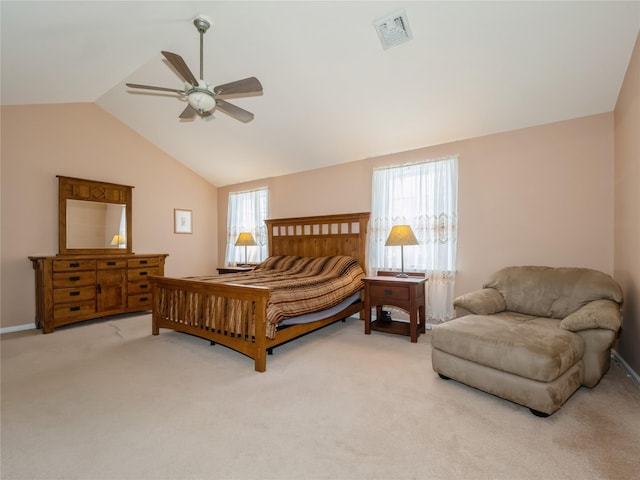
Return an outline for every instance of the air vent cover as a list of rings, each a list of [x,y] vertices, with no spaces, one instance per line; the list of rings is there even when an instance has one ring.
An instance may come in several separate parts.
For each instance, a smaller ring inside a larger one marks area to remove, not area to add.
[[[374,26],[382,44],[383,49],[387,49],[413,39],[411,32],[405,10],[401,10],[382,18],[374,21]]]

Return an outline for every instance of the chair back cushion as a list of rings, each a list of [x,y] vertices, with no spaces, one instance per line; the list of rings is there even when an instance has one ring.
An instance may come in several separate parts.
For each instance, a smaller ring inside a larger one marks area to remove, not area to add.
[[[492,275],[483,287],[497,289],[505,299],[506,310],[531,315],[558,319],[562,319],[593,300],[606,299],[611,300],[621,305],[624,298],[620,286],[608,275],[600,271],[584,268],[574,268],[564,267],[558,268],[539,266],[515,266],[502,269]]]

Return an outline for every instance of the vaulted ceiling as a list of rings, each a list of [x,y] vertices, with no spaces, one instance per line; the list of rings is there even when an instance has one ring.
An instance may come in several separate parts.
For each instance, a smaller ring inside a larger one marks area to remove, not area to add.
[[[406,150],[604,112],[613,111],[640,26],[640,1],[501,2],[269,1],[242,1],[38,2],[1,1],[1,98],[4,105],[93,102],[216,186],[286,174]],[[265,88],[262,95],[228,100],[256,115],[254,120],[245,124],[220,111],[209,119],[179,120],[186,101],[168,92],[133,91],[125,86],[126,82],[182,89],[184,83],[159,52],[164,50],[180,54],[197,77],[199,72],[199,36],[192,22],[197,15],[205,15],[213,24],[204,37],[204,79],[216,85],[255,75]],[[385,51],[381,45],[372,22],[400,10],[404,8],[413,39]]]

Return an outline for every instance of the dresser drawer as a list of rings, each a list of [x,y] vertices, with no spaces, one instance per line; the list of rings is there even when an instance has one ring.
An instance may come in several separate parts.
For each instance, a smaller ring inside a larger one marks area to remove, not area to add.
[[[132,258],[128,259],[128,268],[150,267],[159,266],[159,257],[142,257],[140,258]]]
[[[124,259],[111,259],[107,260],[97,260],[97,268],[100,270],[112,269],[121,268],[125,268],[127,265],[127,261]]]
[[[128,295],[128,307],[130,308],[145,307],[151,310],[152,306],[152,297],[151,292],[135,295]]]
[[[371,297],[377,300],[382,300],[386,297],[393,298],[397,300],[409,300],[409,288],[402,286],[392,286],[372,285],[370,288],[370,293]]]
[[[55,304],[71,302],[76,302],[95,299],[95,286],[83,286],[85,287],[69,288],[59,288],[54,290],[54,297],[53,299]]]
[[[59,272],[81,270],[90,270],[95,269],[96,264],[95,260],[78,260],[68,259],[66,260],[54,260],[52,263],[54,272]]]
[[[96,272],[95,271],[86,271],[53,273],[53,288],[68,288],[78,286],[95,285],[96,281]]]
[[[151,293],[152,288],[150,282],[146,281],[138,281],[134,282],[128,282],[128,293],[129,295],[145,293]]]
[[[53,314],[54,320],[61,320],[76,317],[80,317],[91,314],[95,312],[95,301],[83,301],[85,302],[68,303],[56,305],[55,304]]]
[[[159,275],[160,270],[158,266],[147,268],[129,268],[127,272],[127,278],[129,282],[145,281],[148,275]]]

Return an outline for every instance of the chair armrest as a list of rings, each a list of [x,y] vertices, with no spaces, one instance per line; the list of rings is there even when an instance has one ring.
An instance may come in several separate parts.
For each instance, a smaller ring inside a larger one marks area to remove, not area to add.
[[[619,305],[613,301],[605,299],[591,301],[580,308],[563,319],[560,323],[560,328],[571,331],[577,331],[601,328],[617,332],[621,326],[621,314]]]
[[[456,298],[454,302],[454,307],[465,310],[473,314],[488,315],[504,311],[506,304],[502,295],[496,290],[492,288],[483,288]]]

